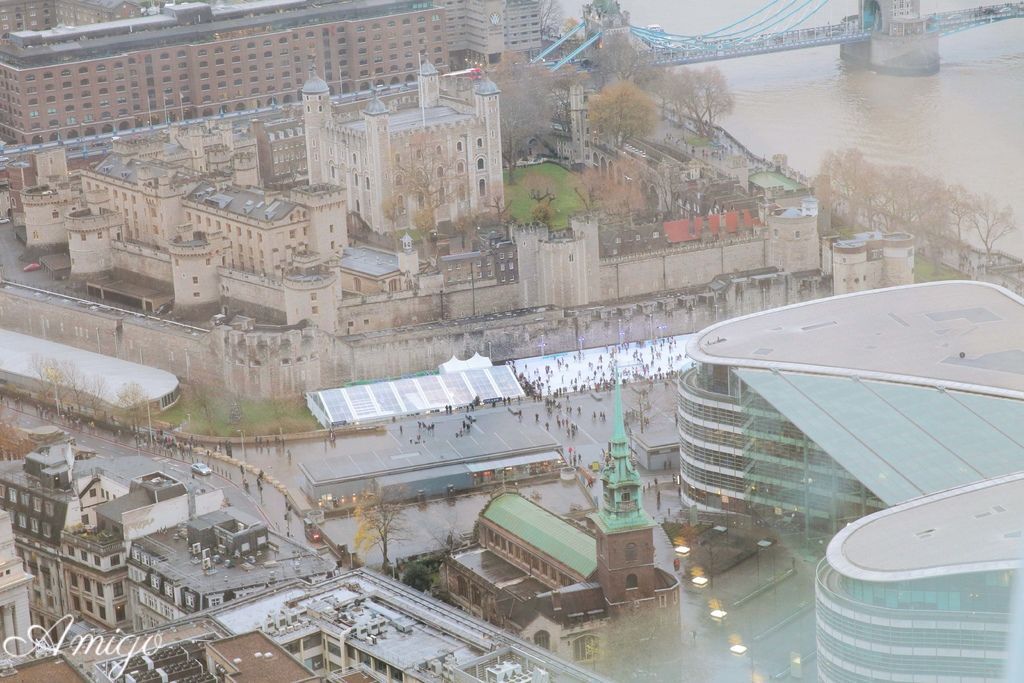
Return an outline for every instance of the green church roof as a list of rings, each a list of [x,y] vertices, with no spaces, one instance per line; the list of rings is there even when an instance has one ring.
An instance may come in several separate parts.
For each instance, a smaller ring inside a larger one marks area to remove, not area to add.
[[[491,500],[483,512],[482,516],[585,577],[589,577],[597,569],[596,554],[596,539],[563,519],[518,494],[504,493]]]

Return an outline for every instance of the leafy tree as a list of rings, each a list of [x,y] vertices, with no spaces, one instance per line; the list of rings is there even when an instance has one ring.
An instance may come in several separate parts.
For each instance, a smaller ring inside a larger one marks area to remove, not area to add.
[[[535,222],[550,226],[554,217],[554,212],[550,204],[546,202],[535,205],[531,212],[531,219]]]
[[[641,138],[651,133],[656,125],[656,107],[651,98],[636,86],[627,81],[621,81],[606,87],[590,99],[589,114],[591,126],[599,134],[619,144],[631,138]]]
[[[365,551],[375,547],[381,550],[384,568],[389,565],[389,547],[394,541],[405,540],[407,531],[405,523],[403,507],[396,501],[397,497],[394,493],[371,491],[363,495],[355,511],[357,526],[354,542],[357,549]]]
[[[402,577],[402,582],[422,592],[427,592],[430,588],[433,582],[433,573],[426,563],[419,561],[415,561],[406,565]]]

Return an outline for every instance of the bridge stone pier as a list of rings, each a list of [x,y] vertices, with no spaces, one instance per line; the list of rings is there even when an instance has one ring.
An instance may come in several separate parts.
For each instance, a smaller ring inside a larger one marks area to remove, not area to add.
[[[840,45],[842,59],[867,67],[880,73],[901,76],[919,76],[936,74],[939,69],[940,59],[937,33],[928,31],[927,20],[920,13],[920,0],[860,0],[860,17],[863,28],[872,30],[870,41]]]

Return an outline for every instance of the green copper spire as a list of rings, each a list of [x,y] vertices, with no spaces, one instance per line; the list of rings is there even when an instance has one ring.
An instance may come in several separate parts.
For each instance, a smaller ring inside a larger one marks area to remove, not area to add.
[[[600,510],[592,517],[605,532],[621,531],[652,526],[654,523],[642,507],[642,482],[632,463],[629,445],[625,429],[621,391],[621,380],[616,366],[615,375],[613,432],[609,446],[610,462],[605,465],[602,475],[603,498]]]

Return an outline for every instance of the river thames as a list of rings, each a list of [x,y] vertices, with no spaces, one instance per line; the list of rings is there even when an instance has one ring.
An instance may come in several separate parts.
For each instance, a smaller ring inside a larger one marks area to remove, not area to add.
[[[1024,18],[982,27],[939,39],[942,64],[937,76],[908,78],[884,76],[851,67],[840,60],[838,46],[717,62],[729,81],[736,98],[735,112],[721,123],[757,154],[787,153],[791,166],[811,176],[817,172],[822,156],[832,148],[857,147],[870,159],[885,163],[911,165],[977,192],[988,192],[1014,207],[1020,231],[996,246],[1024,257]],[[692,35],[715,30],[753,12],[767,0],[621,0],[622,8],[630,12],[632,25],[660,24],[667,32]],[[805,24],[818,26],[856,12],[857,0],[834,0]],[[995,0],[923,0],[922,11],[926,13],[975,7]],[[580,16],[581,0],[562,0],[566,13]]]

